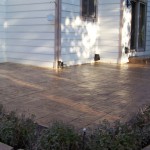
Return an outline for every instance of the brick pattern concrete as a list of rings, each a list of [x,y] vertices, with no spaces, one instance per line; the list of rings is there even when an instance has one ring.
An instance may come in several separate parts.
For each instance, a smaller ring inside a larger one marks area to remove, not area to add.
[[[2,103],[8,111],[17,110],[18,115],[25,112],[26,116],[33,114],[36,116],[36,121],[40,124],[46,126],[57,120],[66,122],[80,128],[90,126],[97,125],[101,121],[105,119],[110,121],[114,121],[120,119],[123,121],[126,121],[142,107],[146,105],[150,104],[150,67],[147,65],[137,65],[127,64],[122,66],[118,65],[102,64],[76,66],[72,67],[65,68],[62,70],[57,71],[34,67],[16,64],[6,63],[0,65],[0,103]]]

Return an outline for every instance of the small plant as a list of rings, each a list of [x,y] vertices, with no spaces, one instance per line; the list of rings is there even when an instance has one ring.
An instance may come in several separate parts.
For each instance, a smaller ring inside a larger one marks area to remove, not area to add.
[[[12,112],[8,114],[2,114],[1,112],[0,123],[0,142],[6,143],[7,144],[13,147],[14,147],[14,149],[20,148],[27,149],[32,149],[33,144],[35,139],[35,133],[36,125],[33,120],[33,118],[25,118],[25,117],[23,114],[19,119],[14,112]]]
[[[3,116],[5,112],[4,108],[2,104],[0,104],[0,119],[2,119],[2,115]]]
[[[79,147],[80,137],[77,132],[76,132],[72,126],[67,125],[63,123],[55,122],[52,126],[47,129],[44,130],[41,137],[40,136],[39,145],[39,150],[79,150]]]
[[[104,121],[92,132],[94,133],[90,134],[86,147],[87,147],[86,150],[138,150],[140,146],[140,140],[138,139],[139,135],[139,133],[134,131],[130,125],[126,123],[127,124],[123,124],[118,121],[113,124],[113,125],[108,122],[108,121]]]
[[[138,114],[132,118],[130,122],[132,125],[132,129],[137,130],[141,133],[138,134],[140,134],[139,138],[141,141],[141,146],[144,147],[148,145],[149,143],[150,145],[150,106],[147,107],[147,106],[143,108],[138,112]]]
[[[2,114],[3,110],[3,106],[4,105],[0,104],[0,116]]]

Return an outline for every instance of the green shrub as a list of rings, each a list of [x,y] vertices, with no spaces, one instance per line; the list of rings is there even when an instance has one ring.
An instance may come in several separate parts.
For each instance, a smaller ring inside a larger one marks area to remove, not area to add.
[[[88,141],[89,141],[87,145],[86,144],[86,149],[89,150],[138,150],[139,146],[139,141],[137,137],[140,134],[138,134],[132,130],[131,126],[128,124],[121,124],[119,121],[114,123],[113,125],[106,121],[103,122],[97,127],[89,137]]]
[[[0,104],[0,116],[2,114],[3,110],[3,106],[4,105]]]
[[[76,132],[72,126],[67,125],[63,123],[55,122],[52,126],[47,129],[46,129],[43,131],[39,141],[39,150],[79,150],[79,147],[80,137],[77,132]]]
[[[35,133],[36,125],[33,120],[32,118],[25,118],[25,117],[23,114],[19,119],[14,112],[10,112],[12,113],[6,114],[1,113],[0,122],[0,142],[6,143],[7,144],[15,148],[15,149],[19,148],[28,149],[32,149],[33,144],[35,139]]]
[[[147,107],[146,107],[140,110],[137,115],[133,117],[130,121],[130,122],[132,125],[132,129],[135,130],[139,130],[140,134],[139,138],[141,141],[141,146],[143,147],[149,144],[150,144],[150,106],[149,106]]]
[[[122,123],[118,121],[112,124],[111,125],[108,121],[104,121],[95,128],[94,129],[90,129],[83,133],[77,132],[73,127],[68,125],[61,122],[56,122],[52,124],[49,128],[43,128],[38,126],[34,123],[33,118],[27,118],[23,115],[18,118],[14,112],[6,113],[1,104],[0,106],[0,141],[14,147],[15,149],[20,148],[31,150],[140,150],[144,147],[150,144],[150,107],[146,107],[143,109],[127,123]]]

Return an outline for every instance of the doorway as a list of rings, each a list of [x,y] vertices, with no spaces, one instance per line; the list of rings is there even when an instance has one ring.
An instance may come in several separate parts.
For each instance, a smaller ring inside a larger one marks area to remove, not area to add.
[[[132,9],[131,14],[132,12],[131,28],[131,32],[130,49],[132,50],[136,50],[134,51],[140,52],[145,51],[146,35],[146,2],[143,1],[145,0],[138,0],[136,1],[131,1]]]

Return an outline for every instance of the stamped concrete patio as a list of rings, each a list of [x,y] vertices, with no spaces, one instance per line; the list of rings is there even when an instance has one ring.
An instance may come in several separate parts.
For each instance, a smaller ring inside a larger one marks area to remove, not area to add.
[[[146,104],[150,104],[150,66],[146,65],[131,65],[127,64],[122,66],[118,65],[102,64],[76,66],[72,67],[65,68],[57,72],[53,70],[21,65],[17,64],[5,63],[0,65],[0,102],[5,106],[7,110],[15,110],[19,113],[17,114],[24,113],[28,115],[34,114],[38,123],[42,125],[47,126],[53,121],[57,120],[66,122],[80,128],[84,127],[98,124],[102,120],[106,119],[110,121],[114,121],[120,118],[122,121],[126,121],[142,107]]]

